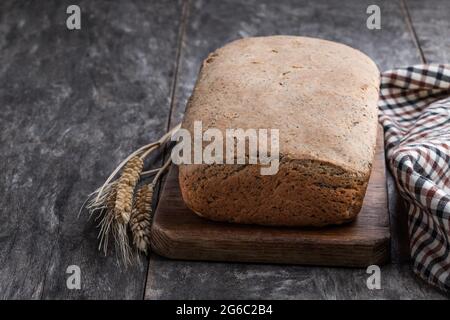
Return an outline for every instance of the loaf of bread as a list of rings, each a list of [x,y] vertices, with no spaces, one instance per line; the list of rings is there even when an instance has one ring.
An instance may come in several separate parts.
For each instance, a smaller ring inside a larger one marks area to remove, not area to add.
[[[179,168],[179,181],[183,198],[188,207],[201,216],[212,220],[251,224],[287,226],[320,226],[345,223],[354,219],[360,211],[368,182],[375,150],[377,130],[377,104],[379,85],[379,72],[374,62],[361,52],[342,44],[313,38],[289,36],[272,36],[241,39],[230,43],[210,54],[203,64],[193,93],[188,103],[182,127],[192,132],[194,121],[202,121],[203,129],[216,128],[224,132],[227,128],[258,129],[279,129],[279,169],[275,175],[261,175],[260,164],[182,164]]]

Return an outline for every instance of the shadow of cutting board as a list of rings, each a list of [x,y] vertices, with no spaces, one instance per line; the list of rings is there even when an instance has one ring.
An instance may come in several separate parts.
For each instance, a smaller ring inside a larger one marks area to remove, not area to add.
[[[152,247],[155,252],[166,257],[176,259],[273,263],[342,266],[362,267],[388,262],[390,236],[386,186],[385,165],[382,132],[380,129],[377,150],[372,173],[361,212],[356,220],[350,224],[320,228],[269,227],[250,225],[243,225],[210,221],[198,216],[184,205],[178,183],[178,167],[172,166],[167,177],[154,218],[152,229]]]

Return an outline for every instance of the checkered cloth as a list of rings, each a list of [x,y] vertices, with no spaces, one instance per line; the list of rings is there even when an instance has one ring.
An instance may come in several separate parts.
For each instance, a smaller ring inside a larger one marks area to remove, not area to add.
[[[445,291],[450,291],[450,65],[428,64],[430,65],[419,65],[387,71],[382,74],[379,106],[380,110],[379,119],[384,128],[386,153],[391,171],[395,177],[400,194],[406,200],[408,207],[408,225],[411,255],[414,271],[422,278]]]

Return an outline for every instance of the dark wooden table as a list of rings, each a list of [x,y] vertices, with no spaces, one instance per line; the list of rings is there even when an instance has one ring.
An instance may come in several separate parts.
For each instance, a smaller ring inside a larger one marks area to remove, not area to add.
[[[397,199],[393,182],[389,179],[392,232],[392,263],[382,267],[381,290],[369,290],[366,285],[367,273],[362,269],[172,261],[154,255],[126,271],[118,266],[114,254],[105,257],[98,253],[95,227],[84,215],[78,218],[77,213],[87,194],[97,187],[120,160],[135,148],[152,140],[181,120],[187,98],[192,90],[200,63],[207,53],[231,40],[247,36],[281,34],[313,36],[343,42],[363,51],[374,59],[381,70],[424,62],[450,62],[450,2],[446,0],[422,1],[418,0],[376,1],[362,0],[334,1],[263,0],[189,1],[32,1],[2,0],[0,7],[0,298],[66,299],[71,298],[133,299],[202,298],[330,298],[360,298],[393,299],[426,298],[439,299],[448,297],[413,276],[409,265],[405,215],[401,201]],[[77,3],[81,9],[82,30],[70,31],[66,28],[66,7]],[[381,7],[381,30],[366,29],[366,9],[372,3]],[[66,267],[77,264],[81,269],[81,290],[69,290],[66,286]]]

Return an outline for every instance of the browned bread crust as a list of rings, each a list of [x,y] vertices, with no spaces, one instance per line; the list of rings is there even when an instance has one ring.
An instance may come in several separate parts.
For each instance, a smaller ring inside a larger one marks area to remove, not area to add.
[[[304,226],[319,226],[342,223],[354,219],[361,208],[369,177],[375,149],[377,125],[377,105],[379,82],[379,72],[373,61],[361,52],[344,45],[319,39],[289,36],[273,36],[241,39],[228,44],[212,53],[204,62],[195,88],[188,104],[182,127],[192,131],[194,121],[202,120],[204,130],[213,127],[225,132],[226,128],[269,128],[280,129],[280,165],[277,175],[261,176],[259,165],[180,165],[179,178],[183,199],[190,208],[201,216],[214,220],[269,225]]]

